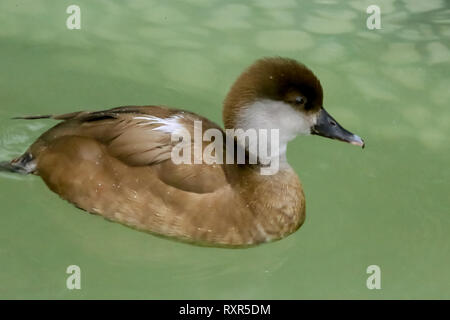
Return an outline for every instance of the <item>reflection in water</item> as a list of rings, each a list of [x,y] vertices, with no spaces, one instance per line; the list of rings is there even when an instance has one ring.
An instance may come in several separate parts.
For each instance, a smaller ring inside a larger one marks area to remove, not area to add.
[[[352,127],[366,138],[368,147],[364,152],[356,151],[336,142],[325,141],[311,137],[292,142],[288,157],[301,178],[306,190],[308,218],[302,230],[283,241],[246,250],[199,248],[147,235],[82,213],[51,194],[39,179],[1,174],[0,187],[3,210],[0,232],[0,260],[7,261],[0,272],[1,283],[11,289],[6,293],[0,291],[0,297],[41,297],[42,291],[50,297],[63,298],[69,295],[53,285],[61,281],[58,275],[65,265],[79,263],[88,276],[84,297],[213,298],[371,298],[364,286],[366,266],[375,263],[390,271],[382,298],[450,297],[448,272],[449,182],[450,93],[449,66],[450,8],[448,2],[439,0],[376,0],[382,12],[382,30],[369,31],[366,27],[366,8],[375,1],[336,1],[256,0],[231,3],[217,0],[151,1],[77,1],[82,9],[82,30],[72,32],[65,29],[65,4],[51,5],[49,0],[0,1],[0,33],[2,70],[0,93],[2,99],[0,131],[0,160],[10,159],[22,153],[52,121],[10,121],[10,117],[26,114],[61,113],[84,109],[97,109],[119,105],[160,103],[190,109],[220,123],[222,97],[242,69],[261,56],[288,56],[302,61],[317,73],[324,87],[326,107],[347,127]],[[37,276],[46,290],[26,291]],[[424,283],[433,288],[433,292],[418,288]],[[11,274],[23,279],[19,284]]]
[[[27,147],[23,147],[30,143],[30,139],[36,139],[48,126],[41,122],[27,122],[8,119],[0,119],[0,159],[12,159],[23,153]]]

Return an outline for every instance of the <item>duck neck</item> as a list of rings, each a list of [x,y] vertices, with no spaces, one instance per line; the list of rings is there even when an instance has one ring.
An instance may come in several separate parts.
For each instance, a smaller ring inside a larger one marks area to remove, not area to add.
[[[289,167],[286,155],[288,142],[294,139],[298,134],[310,134],[310,124],[302,117],[300,113],[292,108],[292,106],[281,101],[276,101],[268,99],[263,99],[249,104],[243,107],[237,112],[235,122],[235,131],[243,131],[246,136],[252,136],[254,139],[242,140],[241,143],[250,154],[257,153],[258,159],[263,165],[269,165],[275,162],[279,163],[280,168],[285,168]]]

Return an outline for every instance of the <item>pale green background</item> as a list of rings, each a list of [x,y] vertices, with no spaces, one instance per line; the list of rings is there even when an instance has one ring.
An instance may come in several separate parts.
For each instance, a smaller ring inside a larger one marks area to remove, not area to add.
[[[320,78],[325,91],[325,107],[345,127],[362,136],[367,142],[366,149],[316,137],[298,138],[289,145],[288,158],[304,184],[307,200],[307,221],[299,231],[284,240],[250,249],[233,250],[197,247],[159,238],[124,227],[78,210],[49,191],[38,177],[0,174],[0,298],[206,298],[238,298],[288,299],[311,298],[450,298],[450,169],[450,86],[449,71],[450,4],[444,0],[384,1],[308,1],[278,0],[230,1],[221,0],[159,1],[87,1],[1,0],[0,8],[0,160],[7,160],[19,155],[43,131],[55,123],[45,120],[30,122],[9,119],[15,115],[61,113],[79,110],[95,110],[123,105],[165,104],[197,112],[221,124],[221,102],[230,85],[243,69],[259,57],[279,55],[297,59],[308,65]],[[65,286],[65,269],[72,263],[82,268],[82,291],[68,291]],[[71,4],[81,5],[83,29],[71,31],[65,27],[66,7]],[[377,3],[382,9],[382,30],[369,31],[366,27],[366,7]],[[366,267],[373,263],[382,268],[382,290],[366,289]]]

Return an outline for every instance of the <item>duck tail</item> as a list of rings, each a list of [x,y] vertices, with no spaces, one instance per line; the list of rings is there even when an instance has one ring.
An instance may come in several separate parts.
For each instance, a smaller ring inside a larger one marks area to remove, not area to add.
[[[31,154],[27,152],[21,156],[11,161],[6,161],[0,162],[0,172],[3,171],[22,174],[29,174],[34,172],[36,168],[36,164]]]
[[[14,117],[11,119],[16,120],[28,120],[45,119],[64,120],[62,121],[69,120],[76,118],[80,116],[88,115],[91,113],[80,111],[79,112],[75,112],[63,114],[51,115],[41,115],[21,116]]]
[[[53,115],[38,115],[34,116],[21,116],[11,118],[14,120],[27,120],[44,119],[49,119],[53,118]]]

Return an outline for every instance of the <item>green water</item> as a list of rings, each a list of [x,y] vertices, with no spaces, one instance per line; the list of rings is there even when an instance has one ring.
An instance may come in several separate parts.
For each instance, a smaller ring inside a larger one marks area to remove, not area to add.
[[[124,227],[78,210],[48,190],[39,177],[0,173],[0,298],[175,298],[210,299],[233,298],[289,299],[312,298],[450,298],[450,142],[450,67],[450,4],[444,0],[422,1],[305,1],[283,0],[228,1],[222,0],[148,1],[87,1],[1,0],[0,8],[0,160],[10,159],[22,153],[37,136],[55,123],[44,120],[30,122],[9,120],[13,115],[63,113],[79,110],[92,110],[123,105],[164,104],[197,112],[221,124],[221,102],[230,85],[243,69],[259,57],[279,55],[298,59],[310,67],[320,78],[325,92],[325,107],[345,127],[363,137],[368,145],[365,149],[317,137],[299,137],[289,145],[288,158],[302,180],[307,198],[307,221],[298,232],[281,241],[249,249],[236,250],[198,247],[159,238]],[[81,290],[67,290],[66,285],[66,267],[73,264],[81,266]],[[367,30],[366,9],[371,3],[381,6],[381,30]],[[81,6],[81,30],[68,30],[66,9],[71,3]],[[381,267],[381,290],[368,290],[366,269],[370,264]]]

